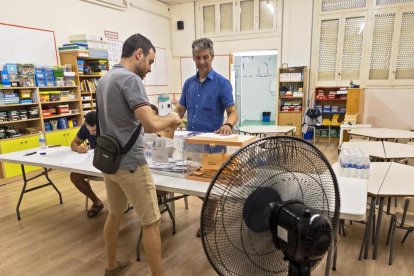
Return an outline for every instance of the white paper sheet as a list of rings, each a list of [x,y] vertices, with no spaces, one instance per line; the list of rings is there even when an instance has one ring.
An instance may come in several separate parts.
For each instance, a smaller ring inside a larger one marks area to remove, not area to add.
[[[76,164],[85,162],[88,157],[89,157],[90,153],[90,151],[87,152],[89,153],[82,153],[72,152],[68,155],[65,158],[61,163],[62,164]]]

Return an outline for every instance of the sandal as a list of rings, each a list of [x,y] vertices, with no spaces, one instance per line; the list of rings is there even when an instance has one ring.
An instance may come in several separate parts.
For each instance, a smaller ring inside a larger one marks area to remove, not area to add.
[[[98,205],[92,205],[90,210],[87,211],[87,217],[89,218],[93,218],[97,216],[101,211],[104,207],[104,205],[102,204]]]

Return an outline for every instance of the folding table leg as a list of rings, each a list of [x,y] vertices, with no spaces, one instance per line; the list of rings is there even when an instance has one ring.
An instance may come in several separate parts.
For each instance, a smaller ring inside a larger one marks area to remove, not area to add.
[[[25,165],[21,164],[22,175],[23,179],[23,185],[16,208],[16,211],[18,220],[22,219],[21,218],[20,214],[20,210],[19,210],[23,197],[24,194],[44,187],[51,186],[53,187],[58,194],[60,203],[61,204],[63,203],[62,198],[62,196],[60,192],[51,180],[48,175],[49,169],[43,167],[44,171],[43,172],[35,176],[28,179],[25,172],[24,166]],[[48,181],[46,184],[39,185],[32,188],[26,189],[27,185],[28,182],[36,178],[40,177],[41,176],[45,176]]]

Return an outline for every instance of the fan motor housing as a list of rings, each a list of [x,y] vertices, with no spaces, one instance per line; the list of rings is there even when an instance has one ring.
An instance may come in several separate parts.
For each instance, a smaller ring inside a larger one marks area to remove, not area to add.
[[[326,217],[315,212],[310,209],[304,204],[300,202],[294,202],[290,204],[286,204],[274,213],[272,227],[271,229],[275,245],[284,252],[285,256],[290,260],[300,263],[304,261],[312,261],[321,259],[329,248],[332,238],[332,226],[330,220]]]

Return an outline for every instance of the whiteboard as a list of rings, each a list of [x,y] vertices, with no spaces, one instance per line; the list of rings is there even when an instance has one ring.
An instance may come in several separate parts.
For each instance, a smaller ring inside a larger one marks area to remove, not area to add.
[[[230,56],[228,55],[215,55],[212,64],[212,68],[218,73],[227,79],[230,80]],[[195,63],[192,57],[181,57],[180,62],[181,84],[181,88],[189,77],[193,76],[197,73]]]
[[[5,63],[31,63],[37,66],[48,65],[50,66],[58,64],[58,57],[54,32],[55,31],[34,28],[0,23],[0,36],[1,40],[0,47],[0,65],[2,68]]]
[[[168,84],[167,77],[166,56],[166,49],[164,48],[157,48],[156,46],[156,54],[154,63],[151,66],[151,72],[147,74],[144,80],[145,87],[146,86],[167,86]]]

